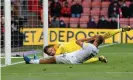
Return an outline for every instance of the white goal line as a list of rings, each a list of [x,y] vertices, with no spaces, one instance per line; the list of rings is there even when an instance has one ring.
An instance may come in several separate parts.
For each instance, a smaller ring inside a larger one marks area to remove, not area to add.
[[[133,72],[79,72],[81,73],[73,72],[51,72],[53,73],[49,72],[44,73],[47,74],[85,74],[89,73],[94,74],[102,74],[100,73],[104,74],[102,73],[111,74],[133,74]],[[25,74],[45,74],[43,73],[22,73]],[[1,73],[3,74],[7,74],[5,75],[10,74],[15,74],[15,75],[19,73]]]
[[[17,59],[22,58],[24,57],[10,57],[13,59]],[[4,57],[0,57],[1,58],[6,58]],[[40,57],[42,56],[37,56]],[[33,57],[28,57],[31,58]]]

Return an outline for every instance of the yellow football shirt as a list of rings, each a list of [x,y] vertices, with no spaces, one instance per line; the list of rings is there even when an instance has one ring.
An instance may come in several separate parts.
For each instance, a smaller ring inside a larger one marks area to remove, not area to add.
[[[81,49],[81,47],[80,46],[75,43],[77,42],[69,42],[67,43],[61,43],[54,45],[57,46],[57,45],[59,46],[55,48],[56,50],[56,55],[62,54],[67,52],[68,53]]]

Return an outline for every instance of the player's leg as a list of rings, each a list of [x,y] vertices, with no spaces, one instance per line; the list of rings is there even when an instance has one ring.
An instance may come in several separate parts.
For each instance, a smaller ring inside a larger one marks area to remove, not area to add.
[[[125,28],[117,29],[116,30],[110,31],[104,34],[105,35],[98,36],[94,36],[94,40],[88,41],[92,43],[97,47],[105,40],[103,39],[106,39],[111,37],[118,33],[128,31],[130,31],[131,28],[129,27]],[[98,56],[100,57],[92,58],[84,62],[85,63],[89,63],[99,61],[107,63],[107,59],[103,56]]]
[[[88,60],[83,63],[91,63],[99,61],[99,58],[98,57],[94,57],[92,58],[91,58]]]
[[[103,43],[104,39],[104,37],[100,35],[97,35],[95,38],[94,42],[93,43],[94,46],[98,48],[99,45]],[[91,62],[92,61],[92,62],[97,61],[101,61],[107,63],[107,61],[105,57],[103,56],[99,56],[101,57],[91,58],[83,63],[86,63]],[[93,50],[91,51],[93,51],[97,50],[95,49]],[[91,60],[91,61],[90,61],[90,60]]]
[[[56,63],[56,60],[54,56],[52,57],[51,57],[47,59],[41,59],[39,60],[39,64],[47,64],[52,63]]]
[[[25,56],[23,56],[24,60],[26,64],[45,64],[56,63],[55,57],[51,57],[46,59],[30,59],[29,57]]]
[[[106,63],[109,61],[105,58],[107,57],[101,56],[97,57],[99,58],[99,61]]]
[[[34,55],[34,59],[39,59],[35,53]]]
[[[129,25],[127,28],[123,28],[114,30],[113,31],[109,31],[102,35],[104,38],[105,39],[109,38],[117,34],[118,33],[127,31],[131,31],[129,30],[131,29]]]
[[[98,56],[100,57],[95,57],[91,58],[88,60],[83,63],[91,63],[99,61],[106,63],[108,62],[106,58],[103,56]]]
[[[111,31],[110,31],[104,34],[105,35],[97,36],[96,35],[92,37],[95,37],[93,39],[95,40],[88,41],[92,43],[97,47],[104,41],[104,39],[110,38],[111,37],[118,33],[128,31],[131,29],[129,28],[120,28],[122,29],[118,29]],[[103,56],[98,56],[100,57],[92,58],[84,62],[85,63],[89,63],[99,61],[107,63],[107,59]]]
[[[99,36],[95,36],[95,40],[92,40],[91,44],[92,42],[97,48],[104,40],[105,39],[106,39],[116,34],[121,32],[130,31],[130,28],[120,28],[122,29],[118,29],[111,31],[108,32],[103,35]],[[90,59],[85,62],[86,63],[92,62],[101,61],[107,63],[107,59],[103,56],[100,56],[100,57]],[[99,58],[99,61],[98,59]]]
[[[90,63],[99,61],[107,63],[107,59],[103,56],[101,57],[100,55],[99,57],[91,58],[83,63]],[[88,43],[93,43],[91,44],[95,43],[93,44],[98,45],[97,42],[99,41],[95,39],[99,39],[97,37],[99,36],[97,35],[94,36],[89,39],[85,39],[89,41],[85,41]],[[98,47],[97,45],[96,47]],[[101,37],[102,37],[102,36],[101,35]],[[94,41],[95,41],[95,42],[94,43]],[[102,40],[102,42],[103,42],[103,41]]]

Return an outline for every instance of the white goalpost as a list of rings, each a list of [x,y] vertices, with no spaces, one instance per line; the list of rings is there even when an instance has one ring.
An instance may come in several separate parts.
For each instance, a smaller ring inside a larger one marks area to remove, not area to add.
[[[44,22],[43,27],[43,35],[44,37],[43,36],[44,40],[44,48],[47,44],[48,46],[48,0],[43,0],[43,24]],[[44,52],[43,57],[47,57],[47,56]]]
[[[1,32],[0,32],[0,47],[3,47],[1,46],[1,37],[3,37],[1,36]],[[0,9],[0,17],[3,17],[1,16],[1,9]],[[1,0],[0,0],[0,7],[1,7]],[[1,56],[1,49],[0,49],[0,56]],[[1,59],[0,59],[0,66],[1,66]],[[1,31],[1,25],[0,25],[0,31]],[[0,19],[0,22],[1,22],[1,19]],[[1,68],[0,71],[1,71]],[[1,76],[0,77],[1,77]],[[1,79],[1,78],[0,78]]]
[[[117,29],[120,29],[120,19],[118,14],[117,16],[117,20],[118,24],[117,25]],[[120,35],[118,37],[118,43],[121,43],[121,32]]]
[[[13,35],[15,34],[12,34],[12,28],[11,29],[12,25],[11,20],[12,19],[12,15],[16,16],[16,14],[11,14],[11,9],[12,11],[11,6],[12,5],[11,2],[13,0],[4,0],[4,11],[5,17],[4,15],[5,19],[5,25],[4,23],[5,29],[5,38],[4,36],[5,41],[3,42],[5,42],[4,46],[3,50],[4,48],[4,53],[2,52],[4,55],[5,56],[1,56],[1,59],[3,59],[4,63],[1,64],[5,66],[7,65],[11,65],[12,64],[11,60],[12,56],[12,53],[20,53],[18,52],[23,53],[25,50],[25,46],[13,48],[12,47],[13,44],[14,46],[14,42],[12,45],[12,36]],[[42,16],[43,20],[43,28],[42,26],[43,30],[42,29],[43,33],[43,47],[47,45],[48,45],[48,0],[43,0],[43,4],[42,2],[43,6],[42,5],[43,9],[43,18]],[[26,16],[30,16],[35,17],[33,16],[38,16],[38,14],[36,15],[29,15],[30,13],[31,12],[27,10],[29,13],[28,15],[28,12]],[[35,47],[31,44],[31,48],[34,47],[31,49],[29,49],[30,53],[32,53],[32,50],[34,49],[34,48]],[[18,15],[19,17],[22,15],[19,15],[25,13],[21,10],[20,14]],[[43,57],[47,57],[47,56],[44,52]],[[32,24],[34,24],[33,20],[31,23],[31,25],[33,26]],[[40,25],[37,21],[37,23],[38,25],[36,26]],[[18,41],[21,39],[17,39]],[[42,53],[43,51],[41,47]],[[33,28],[34,28],[34,27],[30,27]],[[16,52],[13,51],[15,50]],[[19,6],[21,6],[20,4]],[[18,34],[17,36],[19,36]],[[13,40],[15,40],[14,38]],[[28,3],[28,0],[27,1]],[[23,49],[20,49],[21,48]]]
[[[5,10],[4,8],[5,12],[5,65],[10,65],[11,63],[11,0],[5,0],[4,4]]]

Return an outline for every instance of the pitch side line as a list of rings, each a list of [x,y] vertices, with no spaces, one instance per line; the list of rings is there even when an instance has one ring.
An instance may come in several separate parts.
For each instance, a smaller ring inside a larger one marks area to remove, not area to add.
[[[89,73],[94,74],[99,74],[103,73],[110,74],[133,74],[133,72],[80,72],[81,73],[73,72],[59,72],[61,73],[55,72],[50,73],[52,72],[45,72],[46,75],[47,74],[74,74],[72,73],[77,74],[84,74],[85,73],[85,74]],[[44,73],[23,73],[26,74],[44,74]],[[7,74],[5,75],[11,74],[15,74],[15,75],[19,73],[1,73],[3,74]]]
[[[24,61],[20,61],[20,62],[13,63],[9,65],[3,65],[0,67],[4,67],[14,65],[22,63],[24,63]]]
[[[24,57],[22,57],[10,57],[13,59],[17,59],[15,58],[20,59]],[[0,57],[1,59],[6,57]],[[28,58],[32,58],[34,57],[30,57]],[[40,57],[42,56],[37,56]]]
[[[24,61],[20,61],[20,62],[13,63],[9,65],[4,65],[0,66],[0,67],[4,67],[12,65],[21,64],[19,63],[24,63]],[[101,48],[113,45],[118,44],[120,43],[111,43],[113,44],[109,44],[100,46],[98,47]]]
[[[118,43],[114,43],[110,44],[99,46],[99,48],[105,47],[117,44],[120,44]]]

